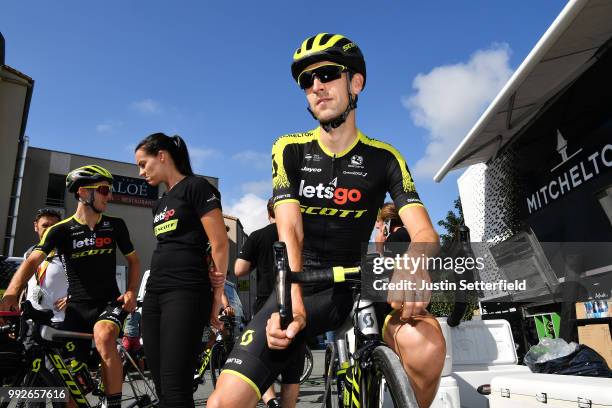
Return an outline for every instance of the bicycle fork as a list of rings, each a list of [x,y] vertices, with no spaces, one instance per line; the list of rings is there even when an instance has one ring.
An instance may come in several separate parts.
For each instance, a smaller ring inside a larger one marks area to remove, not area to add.
[[[338,393],[341,400],[342,406],[346,408],[361,408],[361,394],[369,392],[366,390],[361,390],[360,386],[362,373],[359,359],[355,360],[355,364],[351,364],[347,343],[345,336],[341,336],[335,340],[335,347],[332,354],[332,359],[335,351],[337,348],[339,365],[337,373]],[[353,307],[354,312],[351,317],[356,332],[361,336],[365,336],[369,338],[376,338],[380,335],[373,302],[366,299],[360,299]],[[330,383],[326,388],[326,393],[329,388]],[[327,377],[329,383],[331,377]]]

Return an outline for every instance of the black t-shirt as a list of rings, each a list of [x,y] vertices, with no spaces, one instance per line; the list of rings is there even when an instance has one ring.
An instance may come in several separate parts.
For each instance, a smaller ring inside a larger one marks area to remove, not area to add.
[[[108,301],[115,300],[119,295],[119,291],[116,281],[116,246],[126,257],[135,251],[125,222],[121,219],[102,214],[92,231],[87,224],[73,216],[50,227],[45,233],[34,251],[40,251],[47,255],[56,248],[67,274],[68,284],[68,294],[72,301]]]
[[[274,287],[275,282],[275,278],[273,266],[273,250],[272,246],[274,242],[278,241],[278,234],[276,224],[272,223],[265,227],[255,231],[248,237],[241,250],[238,257],[250,262],[252,267],[257,268],[257,298],[267,298],[271,293]]]
[[[201,217],[208,212],[216,208],[221,209],[220,193],[206,179],[196,176],[188,176],[179,182],[156,202],[153,208],[153,230],[158,242],[152,257],[150,277],[147,282],[147,290],[156,291],[181,288],[199,290],[210,286],[205,257],[205,252],[208,242],[208,238],[201,222]]]
[[[275,204],[286,201],[299,203],[303,219],[304,237],[304,255],[329,262],[336,265],[351,265],[359,262],[364,248],[369,239],[379,209],[383,203],[388,191],[400,212],[406,207],[423,205],[418,195],[406,162],[400,153],[389,144],[367,137],[360,130],[354,144],[341,153],[334,154],[328,151],[320,141],[320,127],[307,133],[286,135],[275,141],[272,151],[273,190]]]
[[[385,252],[389,252],[395,255],[400,254],[401,255],[405,253],[411,240],[410,236],[406,228],[402,226],[393,232],[389,234],[385,241]]]

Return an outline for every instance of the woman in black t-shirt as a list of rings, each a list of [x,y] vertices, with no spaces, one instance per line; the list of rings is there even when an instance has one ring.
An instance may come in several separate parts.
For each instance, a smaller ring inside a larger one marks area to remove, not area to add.
[[[220,193],[205,178],[195,176],[192,170],[186,145],[180,136],[170,137],[161,133],[155,133],[142,140],[135,149],[135,158],[141,174],[152,187],[163,183],[168,189],[153,206],[153,231],[157,240],[157,245],[152,257],[150,275],[146,285],[142,319],[143,339],[147,361],[153,376],[161,407],[194,407],[191,383],[199,345],[205,324],[210,320],[217,327],[221,326],[216,315],[222,306],[223,284],[212,285],[208,274],[209,266],[204,255],[209,241],[212,249],[212,259],[217,272],[226,273],[228,264],[228,239],[221,209]]]

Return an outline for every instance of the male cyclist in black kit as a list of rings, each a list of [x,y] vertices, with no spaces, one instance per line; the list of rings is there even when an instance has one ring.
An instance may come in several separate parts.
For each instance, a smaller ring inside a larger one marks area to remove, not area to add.
[[[39,264],[43,262],[51,250],[56,249],[65,268],[68,280],[68,299],[64,323],[61,329],[82,332],[93,332],[96,347],[101,357],[107,407],[120,407],[123,377],[122,364],[115,344],[128,311],[132,312],[136,305],[136,291],[139,280],[140,262],[131,242],[125,222],[121,219],[102,214],[112,196],[112,174],[98,165],[89,165],[72,170],[67,176],[66,183],[68,191],[75,194],[78,204],[74,215],[54,225],[47,230],[38,244],[16,272],[7,289],[0,305],[0,310],[8,310],[17,306],[17,295],[35,271]],[[116,250],[118,246],[128,262],[128,288],[124,294],[120,294],[116,280]],[[76,357],[83,362],[89,349],[89,342],[76,342]]]
[[[305,92],[310,113],[321,125],[309,132],[283,136],[276,141],[272,150],[274,199],[279,240],[286,243],[291,270],[298,271],[336,266],[353,266],[359,264],[362,256],[362,244],[367,242],[387,192],[391,195],[414,242],[437,243],[438,239],[427,213],[416,192],[407,164],[399,152],[390,145],[365,136],[355,125],[355,111],[358,96],[366,83],[366,69],[363,55],[355,43],[341,35],[321,33],[305,40],[295,53],[291,69],[293,77]],[[291,288],[294,319],[286,330],[281,330],[274,294],[253,319],[229,358],[215,390],[208,401],[208,407],[254,407],[261,394],[288,364],[297,364],[294,357],[304,344],[304,339],[339,327],[348,316],[353,304],[352,294],[347,286],[295,285]],[[391,344],[397,352],[409,347],[410,355],[403,363],[422,407],[428,406],[435,395],[444,360],[445,344],[437,321],[426,313],[427,302],[404,295],[403,300],[390,302],[396,312],[386,324],[385,338],[398,339]],[[298,392],[283,397],[282,407],[294,407]],[[428,279],[427,272],[419,270],[415,273],[422,279]]]

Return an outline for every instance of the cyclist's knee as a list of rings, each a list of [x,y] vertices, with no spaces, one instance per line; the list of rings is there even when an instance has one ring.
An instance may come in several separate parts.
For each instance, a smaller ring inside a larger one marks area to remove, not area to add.
[[[234,407],[239,408],[255,407],[260,398],[249,384],[239,377],[222,373],[213,392],[207,401],[206,408],[230,408]]]
[[[97,323],[94,327],[94,339],[96,347],[100,353],[107,353],[117,349],[116,348],[117,328],[113,324],[104,322],[105,323]]]
[[[446,350],[446,344],[439,324],[433,316],[418,317],[406,323],[390,321],[385,335],[385,340],[392,344],[394,349],[408,352],[412,355],[416,355],[420,356],[418,360],[434,358],[438,355],[443,363]]]

